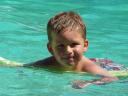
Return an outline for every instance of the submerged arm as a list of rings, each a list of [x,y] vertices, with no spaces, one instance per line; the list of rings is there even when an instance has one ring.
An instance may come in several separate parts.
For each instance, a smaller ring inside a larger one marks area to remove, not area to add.
[[[88,85],[93,84],[97,85],[101,85],[112,82],[118,80],[118,78],[109,73],[107,70],[105,70],[93,62],[87,59],[85,63],[86,64],[82,64],[84,65],[83,69],[84,67],[83,71],[90,73],[96,76],[101,77],[99,79],[87,81],[85,80],[78,80],[74,81],[72,87],[75,88],[79,89],[87,86]]]
[[[76,89],[80,89],[85,87],[89,85],[95,84],[96,85],[102,85],[113,82],[114,81],[118,80],[118,78],[116,77],[104,77],[104,78],[93,80],[88,81],[86,80],[77,80],[72,83],[72,87]]]

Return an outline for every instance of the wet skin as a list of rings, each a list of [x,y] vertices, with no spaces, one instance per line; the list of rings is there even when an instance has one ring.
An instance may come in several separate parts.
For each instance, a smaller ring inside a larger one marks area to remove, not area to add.
[[[49,50],[53,55],[56,59],[56,61],[63,66],[70,66],[74,67],[78,65],[83,58],[83,54],[87,49],[88,45],[88,41],[84,39],[80,33],[78,31],[80,30],[76,30],[74,31],[70,31],[62,32],[61,34],[57,33],[59,34],[53,34],[52,37],[53,37],[52,42],[48,44],[48,48]]]

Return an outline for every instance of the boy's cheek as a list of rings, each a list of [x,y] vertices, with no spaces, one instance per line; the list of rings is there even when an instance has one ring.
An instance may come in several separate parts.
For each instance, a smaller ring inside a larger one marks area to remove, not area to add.
[[[56,53],[53,55],[56,55],[58,57],[63,56],[63,51],[57,50],[53,53]]]
[[[83,50],[83,52],[86,52],[88,48],[89,47],[84,47]]]
[[[84,49],[81,45],[80,47],[76,49],[76,53],[77,52],[81,54],[87,51],[87,48],[84,47]]]

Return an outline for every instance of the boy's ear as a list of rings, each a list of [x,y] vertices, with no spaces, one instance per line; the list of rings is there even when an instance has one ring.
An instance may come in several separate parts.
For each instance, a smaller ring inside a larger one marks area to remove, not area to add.
[[[87,38],[84,42],[84,51],[87,51],[88,47],[88,42]]]
[[[50,43],[47,43],[47,48],[49,52],[53,55],[53,51],[52,47]]]

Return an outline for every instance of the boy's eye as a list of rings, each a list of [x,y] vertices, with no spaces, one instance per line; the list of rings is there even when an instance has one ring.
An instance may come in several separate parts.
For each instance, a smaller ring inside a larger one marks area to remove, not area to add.
[[[59,44],[58,46],[57,44],[57,48],[63,48],[65,46],[63,44]]]
[[[71,47],[74,47],[80,44],[77,43],[73,43],[72,42]]]

